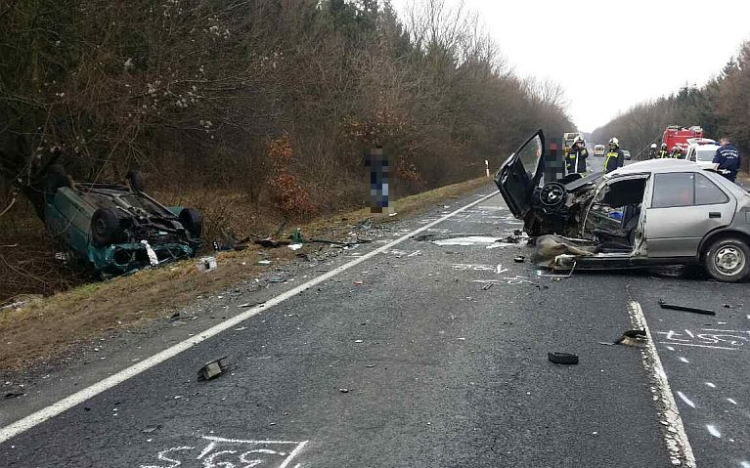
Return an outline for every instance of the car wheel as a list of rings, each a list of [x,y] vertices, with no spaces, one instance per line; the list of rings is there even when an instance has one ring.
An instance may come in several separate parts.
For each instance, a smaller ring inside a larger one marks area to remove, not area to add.
[[[109,207],[105,209],[99,209],[94,212],[91,223],[91,235],[93,243],[98,246],[106,246],[116,242],[120,239],[122,231],[120,225],[120,221],[115,211]]]
[[[145,189],[145,185],[143,177],[140,171],[129,171],[126,176],[127,180],[130,184],[131,188],[137,192],[143,192]]]
[[[710,276],[719,281],[728,282],[737,282],[747,277],[750,270],[750,247],[742,240],[735,238],[722,238],[712,243],[705,253],[704,258],[704,265]]]
[[[58,189],[63,187],[70,186],[70,183],[66,172],[63,166],[58,164],[52,164],[46,171],[43,181],[43,187],[46,194],[51,195],[56,194]]]
[[[189,232],[191,236],[197,239],[201,237],[203,220],[202,215],[196,210],[189,208],[184,208],[180,213],[179,220],[185,229]]]

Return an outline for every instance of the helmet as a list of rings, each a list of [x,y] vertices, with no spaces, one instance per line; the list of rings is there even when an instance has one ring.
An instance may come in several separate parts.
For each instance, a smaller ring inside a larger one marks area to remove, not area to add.
[[[653,142],[650,146],[651,149],[656,149],[657,147],[658,146],[654,143]]]
[[[667,144],[666,143],[662,143],[661,146],[662,149],[666,149],[667,148]]]
[[[609,140],[609,145],[612,145],[616,147],[619,147],[619,140],[615,137],[614,137]]]
[[[575,138],[573,141],[573,145],[577,144],[578,143],[584,144],[584,140],[583,139],[580,135],[576,137]]]

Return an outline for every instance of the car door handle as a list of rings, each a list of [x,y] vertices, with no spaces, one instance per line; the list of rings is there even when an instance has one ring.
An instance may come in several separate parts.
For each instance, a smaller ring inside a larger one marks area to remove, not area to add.
[[[719,212],[709,212],[709,218],[713,219],[717,218],[721,218],[721,213]]]

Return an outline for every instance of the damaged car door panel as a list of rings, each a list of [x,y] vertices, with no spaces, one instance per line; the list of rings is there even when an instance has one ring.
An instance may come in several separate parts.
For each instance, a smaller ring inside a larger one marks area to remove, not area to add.
[[[83,261],[102,277],[124,274],[156,264],[192,257],[201,246],[202,216],[191,208],[173,207],[167,208],[143,192],[143,182],[139,173],[130,173],[126,184],[73,183],[58,165],[47,172],[44,184],[44,220],[49,233],[78,259]]]
[[[524,222],[524,228],[531,237],[552,235],[556,237],[537,245],[537,262],[555,270],[640,268],[654,266],[701,264],[713,278],[722,281],[737,281],[750,276],[750,195],[715,172],[707,170],[692,162],[681,160],[652,160],[635,163],[606,174],[596,173],[582,178],[578,175],[550,181],[544,180],[544,135],[540,129],[507,159],[495,176],[495,183],[514,216]]]

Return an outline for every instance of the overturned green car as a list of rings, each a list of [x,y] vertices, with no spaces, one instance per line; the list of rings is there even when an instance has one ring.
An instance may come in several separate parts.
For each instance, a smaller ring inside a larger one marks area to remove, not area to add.
[[[67,175],[61,165],[52,165],[43,177],[44,203],[44,220],[49,233],[66,247],[70,256],[91,266],[96,274],[104,278],[194,256],[199,248],[203,221],[199,212],[189,208],[173,207],[167,208],[143,192],[143,180],[139,172],[128,172],[127,183],[119,184],[75,183]]]

